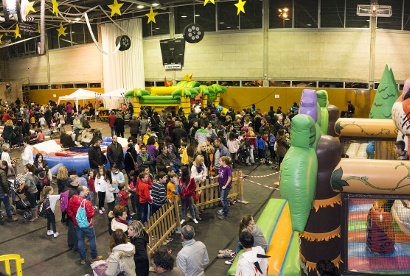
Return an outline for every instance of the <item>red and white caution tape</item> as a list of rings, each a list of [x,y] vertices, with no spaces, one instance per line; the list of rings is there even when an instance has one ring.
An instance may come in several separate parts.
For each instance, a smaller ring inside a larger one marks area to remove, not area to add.
[[[261,175],[255,176],[251,175],[247,175],[243,174],[241,176],[242,178],[246,177],[257,178],[264,178],[270,176],[272,176],[280,173],[278,172],[280,171],[272,173],[271,174]]]
[[[279,187],[273,187],[263,184],[250,180],[245,178],[244,181],[248,181],[252,183],[257,184],[257,185],[265,187],[272,190],[279,190]]]

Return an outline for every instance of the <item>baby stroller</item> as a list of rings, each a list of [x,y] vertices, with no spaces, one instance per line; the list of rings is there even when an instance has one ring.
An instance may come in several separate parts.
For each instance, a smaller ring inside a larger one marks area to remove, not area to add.
[[[237,154],[237,161],[242,164],[246,164],[248,159],[249,159],[250,154],[249,151],[249,143],[246,143],[246,141],[243,141],[241,144]]]
[[[25,212],[23,212],[23,217],[26,219],[31,219],[33,215],[31,211],[30,204],[26,197],[22,198],[21,194],[24,194],[24,191],[20,191],[20,187],[24,182],[24,175],[20,174],[16,176],[15,176],[13,180],[9,179],[10,189],[10,193],[12,196],[12,200],[13,204],[11,206],[11,210],[14,215],[17,213],[17,210],[21,210]]]

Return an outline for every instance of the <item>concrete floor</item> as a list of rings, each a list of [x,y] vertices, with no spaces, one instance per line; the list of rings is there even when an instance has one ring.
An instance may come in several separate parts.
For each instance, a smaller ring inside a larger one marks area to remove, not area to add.
[[[35,222],[28,222],[22,217],[22,213],[18,213],[19,222],[0,224],[0,255],[13,253],[21,255],[25,260],[23,267],[24,276],[39,275],[84,275],[89,272],[92,276],[92,271],[89,265],[81,265],[78,252],[70,251],[67,246],[67,227],[60,222],[61,214],[56,211],[57,230],[61,235],[57,238],[51,238],[46,235],[46,219],[40,218]],[[267,165],[256,165],[252,167],[242,167],[238,166],[237,170],[242,170],[245,175],[256,176],[270,175],[262,178],[248,178],[257,184],[244,179],[244,200],[249,201],[248,205],[237,203],[231,207],[228,219],[223,221],[217,219],[216,208],[208,209],[203,212],[201,222],[195,226],[196,234],[196,239],[202,241],[207,246],[210,262],[206,269],[206,275],[226,275],[229,266],[224,264],[225,259],[217,259],[218,250],[228,248],[235,250],[236,246],[239,219],[245,214],[252,214],[257,218],[269,198],[279,197],[279,191],[275,189],[279,174],[271,175],[275,171]],[[106,258],[109,254],[108,218],[97,213],[93,219],[97,238],[97,246],[99,254]],[[172,255],[175,256],[182,247],[179,235],[174,235],[172,240],[167,246],[173,250]],[[100,128],[104,136],[109,136],[110,130],[106,122],[91,122],[91,128]],[[12,158],[17,157],[21,154],[21,150],[14,150],[11,154]],[[125,132],[127,138],[130,130],[126,128]],[[4,271],[3,266],[0,264],[0,271]]]

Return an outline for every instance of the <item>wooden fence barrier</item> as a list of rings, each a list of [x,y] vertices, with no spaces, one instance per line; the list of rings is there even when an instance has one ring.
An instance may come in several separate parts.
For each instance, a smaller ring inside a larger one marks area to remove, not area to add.
[[[150,238],[148,254],[150,255],[158,249],[167,239],[173,233],[180,227],[180,219],[178,204],[178,200],[174,200],[172,203],[168,203],[164,205],[157,211],[153,214],[145,224],[145,228]],[[197,187],[196,192],[201,194],[196,206],[201,210],[203,210],[218,205],[220,200],[218,188],[219,185],[217,179],[206,180],[204,183],[197,183]],[[233,172],[232,183],[232,187],[228,196],[229,199],[242,197],[243,189],[243,184],[241,176],[242,172]]]

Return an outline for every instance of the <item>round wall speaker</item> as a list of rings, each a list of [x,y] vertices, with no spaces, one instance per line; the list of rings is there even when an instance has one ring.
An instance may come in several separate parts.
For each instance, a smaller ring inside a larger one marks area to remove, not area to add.
[[[183,33],[184,35],[184,39],[189,43],[196,43],[200,42],[203,38],[204,36],[204,32],[202,27],[198,24],[193,23],[186,26]]]
[[[124,51],[128,50],[131,46],[131,39],[126,35],[121,35],[123,36],[118,36],[116,40],[116,45],[120,44],[120,48],[119,49],[120,51]]]

